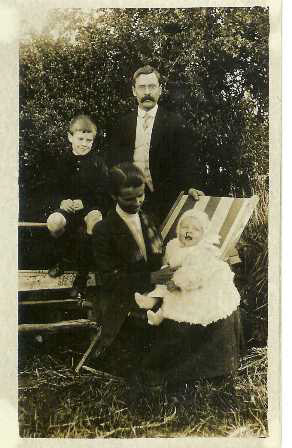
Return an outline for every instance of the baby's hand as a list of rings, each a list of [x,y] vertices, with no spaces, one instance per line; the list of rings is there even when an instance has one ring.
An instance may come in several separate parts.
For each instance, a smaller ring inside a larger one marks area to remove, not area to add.
[[[179,290],[179,289],[176,284],[175,284],[173,280],[171,280],[167,283],[166,287],[167,285],[167,290],[170,292],[174,292],[175,290]]]

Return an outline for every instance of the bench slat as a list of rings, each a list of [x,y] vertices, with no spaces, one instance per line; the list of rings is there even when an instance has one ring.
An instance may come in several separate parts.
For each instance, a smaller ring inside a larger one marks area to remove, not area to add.
[[[72,284],[74,280],[76,272],[69,271],[65,272],[62,276],[55,278],[51,278],[48,274],[48,270],[19,270],[18,273],[18,291],[40,290],[49,289],[47,290],[60,289],[68,289],[72,288]],[[88,286],[94,286],[95,284],[94,273],[89,273],[89,279],[87,283]]]
[[[49,306],[61,308],[65,307],[66,308],[75,308],[80,306],[80,304],[79,300],[75,299],[66,299],[62,300],[29,300],[19,301],[19,305],[22,306]],[[87,301],[84,300],[82,303],[82,307],[91,308],[92,308],[92,306],[91,302]]]
[[[40,227],[38,228],[43,227],[47,227],[47,223],[41,222],[18,222],[18,227]]]
[[[52,333],[56,333],[56,332],[69,330],[77,328],[96,328],[96,322],[88,319],[79,319],[75,320],[62,321],[51,323],[24,324],[18,324],[18,331],[21,333],[37,333],[41,332]]]

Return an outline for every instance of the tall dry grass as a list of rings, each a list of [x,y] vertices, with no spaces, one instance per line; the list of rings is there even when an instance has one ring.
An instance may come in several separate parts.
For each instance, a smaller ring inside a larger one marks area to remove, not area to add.
[[[257,207],[246,228],[242,236],[239,247],[239,251],[242,262],[237,271],[237,280],[242,300],[242,306],[246,313],[246,328],[250,345],[265,345],[267,341],[268,329],[268,217],[269,195],[265,176],[258,176],[254,184],[254,194],[259,195],[259,201]]]
[[[19,412],[20,436],[26,438],[121,438],[150,437],[266,437],[268,433],[267,416],[267,395],[266,382],[267,354],[265,348],[254,348],[249,350],[241,360],[241,365],[233,383],[226,381],[218,384],[204,380],[186,384],[176,391],[170,391],[166,389],[151,390],[134,403],[129,398],[129,388],[126,382],[114,376],[94,375],[83,370],[77,376],[70,365],[71,358],[75,363],[81,354],[64,348],[57,350],[53,356],[47,353],[33,354],[20,366],[19,379]]]

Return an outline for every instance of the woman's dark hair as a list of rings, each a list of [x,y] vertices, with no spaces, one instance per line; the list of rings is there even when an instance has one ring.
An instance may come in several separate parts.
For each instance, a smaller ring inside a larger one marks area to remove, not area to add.
[[[130,187],[135,188],[139,187],[145,183],[145,178],[142,172],[137,166],[132,163],[128,162],[123,162],[111,168],[109,172],[109,186],[110,194],[117,196],[119,195],[121,189]]]

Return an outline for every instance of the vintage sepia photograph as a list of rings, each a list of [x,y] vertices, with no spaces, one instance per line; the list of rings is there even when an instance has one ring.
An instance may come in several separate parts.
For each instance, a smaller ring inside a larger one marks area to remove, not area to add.
[[[272,336],[270,327],[269,230],[271,174],[270,67],[271,10],[263,5],[170,7],[45,8],[34,21],[27,12],[21,16],[19,39],[19,112],[18,311],[18,413],[19,435],[22,439],[70,439],[215,438],[252,440],[250,447],[271,436],[271,402],[269,398],[269,352]]]

